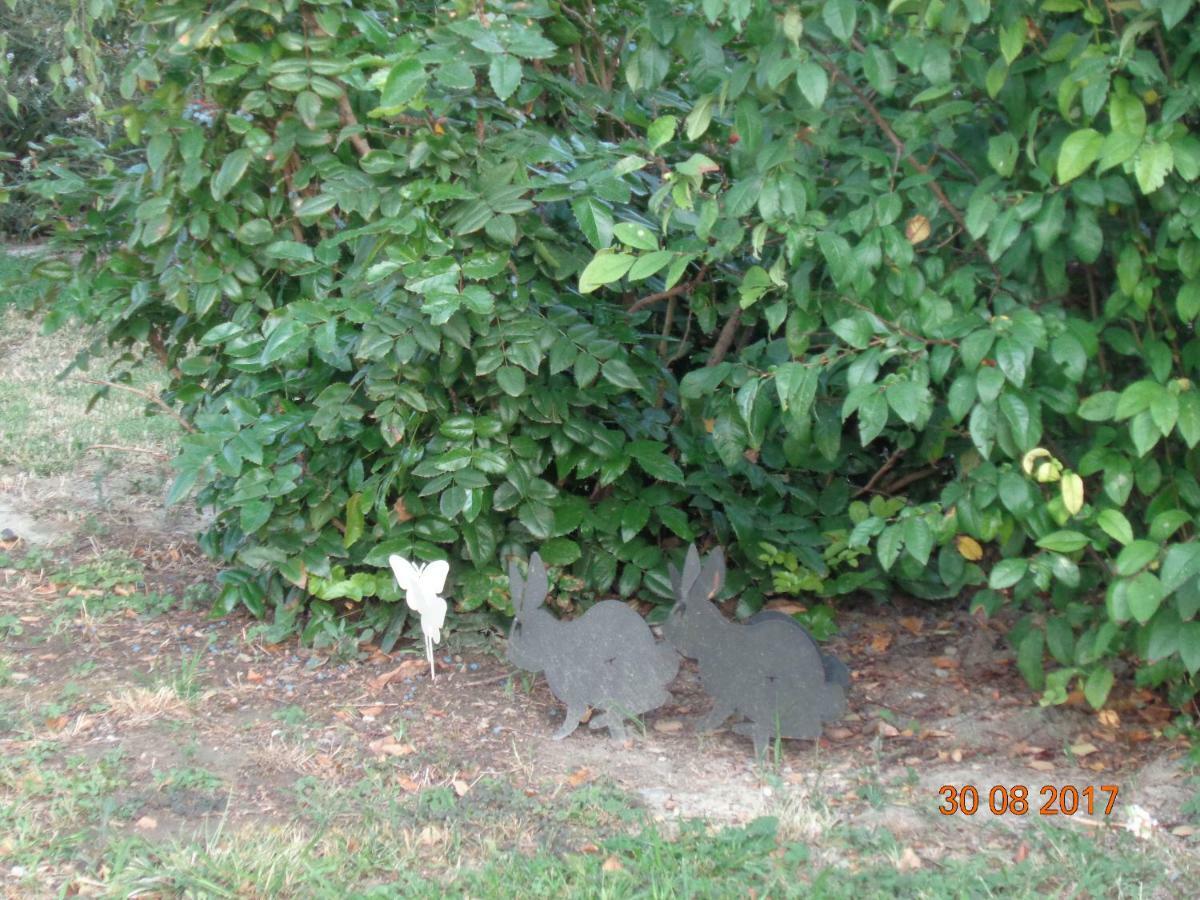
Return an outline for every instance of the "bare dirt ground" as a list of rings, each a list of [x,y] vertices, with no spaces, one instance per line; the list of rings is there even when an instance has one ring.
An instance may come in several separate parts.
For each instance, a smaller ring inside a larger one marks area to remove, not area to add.
[[[94,758],[119,747],[134,764],[144,789],[129,798],[143,830],[173,835],[209,819],[287,817],[295,801],[279,790],[304,775],[331,780],[358,778],[368,762],[386,760],[401,792],[446,785],[461,795],[485,779],[504,780],[534,798],[602,779],[638,797],[661,822],[693,816],[735,824],[778,811],[782,802],[819,794],[827,800],[822,814],[892,829],[921,856],[968,851],[974,841],[995,837],[979,827],[993,815],[942,816],[939,787],[974,785],[985,798],[991,785],[1025,785],[1035,799],[1043,785],[1118,785],[1119,795],[1112,814],[1059,816],[1063,827],[1098,830],[1122,825],[1135,805],[1154,817],[1159,839],[1195,849],[1196,833],[1183,807],[1197,791],[1183,765],[1188,745],[1162,736],[1172,714],[1147,692],[1126,692],[1103,717],[1089,711],[1078,697],[1064,707],[1040,708],[1016,673],[999,624],[911,604],[900,615],[863,608],[843,611],[840,634],[827,645],[852,668],[851,712],[818,742],[784,742],[781,761],[756,767],[748,741],[729,732],[697,734],[692,720],[707,708],[693,668],[686,665],[673,687],[674,703],[647,716],[638,734],[622,746],[584,727],[562,743],[548,739],[563,712],[540,679],[520,675],[503,662],[501,638],[460,633],[438,650],[442,676],[432,683],[414,641],[389,656],[367,647],[364,661],[332,662],[295,643],[267,644],[255,635],[255,621],[238,615],[213,622],[202,608],[184,609],[173,598],[204,595],[216,572],[192,545],[195,516],[162,508],[158,493],[128,492],[128,482],[156,483],[146,466],[109,476],[101,495],[91,479],[8,477],[0,480],[0,527],[11,531],[0,549],[14,560],[32,548],[48,557],[40,566],[0,568],[0,615],[19,624],[0,645],[13,668],[0,701],[30,712],[43,739]],[[197,789],[154,789],[156,775],[186,764],[210,771],[235,789],[238,802]],[[131,573],[110,584],[71,574],[95,569],[115,556],[132,563]],[[105,613],[122,594],[167,598],[161,615],[129,606]],[[1016,837],[1032,815],[1003,817]],[[0,752],[15,739],[0,734]]]
[[[944,866],[987,849],[1019,862],[1030,853],[1031,831],[1049,826],[1087,837],[1102,854],[1110,838],[1135,839],[1163,863],[1169,895],[1193,895],[1186,883],[1200,884],[1200,785],[1187,767],[1188,744],[1170,728],[1173,712],[1154,694],[1119,685],[1110,709],[1097,715],[1076,695],[1063,707],[1042,708],[1016,672],[1003,621],[984,621],[952,607],[896,598],[886,610],[868,602],[839,609],[840,633],[826,645],[851,668],[850,713],[816,742],[783,742],[780,757],[757,766],[748,740],[726,731],[701,735],[693,723],[708,708],[692,666],[684,664],[669,705],[648,715],[624,745],[583,727],[562,743],[549,739],[563,713],[540,678],[514,672],[503,658],[503,636],[460,628],[438,649],[439,678],[431,682],[418,642],[407,638],[392,655],[365,645],[348,658],[319,653],[291,639],[272,644],[262,624],[244,615],[210,618],[217,569],[196,550],[197,514],[162,505],[170,469],[159,458],[161,425],[123,417],[115,439],[81,414],[90,388],[46,394],[44,368],[70,359],[67,349],[34,342],[29,331],[0,335],[6,368],[0,388],[0,484],[0,761],[0,809],[7,796],[30,816],[0,838],[0,891],[27,897],[31,873],[11,861],[72,815],[68,806],[53,820],[41,805],[55,796],[49,774],[61,772],[102,807],[101,823],[74,854],[123,834],[166,843],[249,829],[274,833],[304,819],[336,820],[358,814],[352,808],[406,797],[439,815],[396,838],[414,848],[447,840],[441,823],[454,819],[480,848],[592,852],[588,826],[549,813],[586,795],[599,809],[633,804],[668,833],[694,818],[730,825],[774,815],[782,832],[820,847],[821,836],[839,828],[887,834],[898,871]],[[1043,786],[1095,788],[1096,809],[1042,816]],[[1028,788],[1029,813],[992,816],[987,799],[992,785]],[[975,786],[981,806],[973,816],[940,814],[942,786]],[[87,894],[88,880],[68,881],[59,871],[43,883]],[[1120,789],[1112,810],[1105,813],[1103,785]],[[329,808],[330,791],[341,791],[351,809]],[[139,447],[138,452],[93,449],[107,443]],[[98,773],[95,787],[77,783],[84,772]],[[33,412],[11,412],[19,400]]]

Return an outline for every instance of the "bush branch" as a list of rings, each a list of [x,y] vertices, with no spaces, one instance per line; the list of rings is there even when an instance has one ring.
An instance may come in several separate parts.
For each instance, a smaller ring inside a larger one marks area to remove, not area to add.
[[[898,156],[906,161],[921,174],[930,174],[928,165],[922,163],[913,156],[904,143],[867,94],[856,84],[829,57],[824,57],[822,64],[835,81],[839,81],[849,88],[893,146]],[[951,201],[935,177],[931,175],[928,187],[943,208],[948,212],[963,231],[969,234],[963,215]]]
[[[110,381],[86,378],[80,378],[79,381],[91,384],[120,390],[143,398],[158,406],[176,419],[187,432],[192,433],[196,432],[195,426],[182,416],[179,412],[164,401],[157,393]]]
[[[347,92],[344,89],[338,98],[338,104],[340,120],[343,127],[358,127],[360,124],[354,112]],[[348,139],[360,157],[365,157],[372,149],[369,144],[361,134],[348,134]]]
[[[710,367],[715,366],[722,362],[733,343],[742,312],[739,306],[725,323],[722,329],[706,363]]]
[[[669,299],[693,289],[703,281],[708,271],[708,267],[705,263],[695,277],[689,281],[680,283],[669,289],[657,292],[638,299],[627,307],[627,313],[634,313],[654,303],[665,299]]]

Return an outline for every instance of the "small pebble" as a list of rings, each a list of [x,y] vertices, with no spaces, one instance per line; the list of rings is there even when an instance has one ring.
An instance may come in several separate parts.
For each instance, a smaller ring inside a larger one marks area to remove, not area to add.
[[[475,662],[470,662],[467,668],[471,671],[475,671],[479,669],[479,664]]]

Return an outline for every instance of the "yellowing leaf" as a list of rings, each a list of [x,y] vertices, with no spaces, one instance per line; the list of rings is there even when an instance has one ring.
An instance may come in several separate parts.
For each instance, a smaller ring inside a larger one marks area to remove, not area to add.
[[[906,224],[905,232],[908,240],[914,246],[923,242],[928,239],[931,233],[930,222],[926,216],[918,214],[911,217]]]
[[[1052,458],[1050,452],[1044,448],[1038,447],[1027,452],[1022,459],[1022,467],[1027,475],[1032,475],[1035,464],[1041,457]]]
[[[1077,515],[1082,508],[1084,503],[1084,484],[1082,479],[1077,473],[1069,471],[1062,474],[1060,489],[1064,506],[1071,515]]]
[[[960,535],[955,538],[956,548],[961,556],[965,559],[972,562],[979,561],[983,555],[983,550],[980,544],[973,538],[967,535]]]

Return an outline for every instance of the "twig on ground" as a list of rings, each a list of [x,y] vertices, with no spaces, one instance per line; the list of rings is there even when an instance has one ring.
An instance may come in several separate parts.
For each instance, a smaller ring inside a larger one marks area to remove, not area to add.
[[[485,679],[464,683],[462,687],[477,687],[499,682],[515,676],[514,672],[503,673],[503,674]]]

